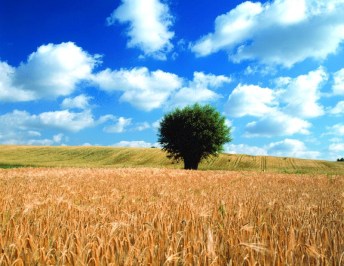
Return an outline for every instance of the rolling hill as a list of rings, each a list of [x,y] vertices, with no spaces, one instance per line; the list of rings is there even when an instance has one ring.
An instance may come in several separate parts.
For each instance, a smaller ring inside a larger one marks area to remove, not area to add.
[[[183,168],[182,163],[175,163],[169,160],[164,152],[157,148],[132,148],[110,147],[72,147],[12,146],[0,146],[0,168],[27,167],[148,167]],[[269,171],[287,173],[321,173],[344,174],[344,163],[340,162],[333,162],[321,160],[310,160],[282,157],[260,156],[255,156],[235,154],[221,154],[217,157],[203,162],[199,165],[201,170],[240,170]]]

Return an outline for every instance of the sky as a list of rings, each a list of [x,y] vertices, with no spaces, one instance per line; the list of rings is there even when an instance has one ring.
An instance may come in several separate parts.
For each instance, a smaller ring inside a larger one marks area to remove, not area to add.
[[[37,0],[0,0],[0,144],[74,146],[91,145],[141,147],[157,146],[159,122],[165,114],[177,108],[196,103],[213,105],[225,118],[227,125],[231,127],[233,141],[224,146],[225,152],[232,153],[332,160],[344,157],[344,13],[344,0],[274,0],[268,1],[202,0],[61,0],[57,1]]]

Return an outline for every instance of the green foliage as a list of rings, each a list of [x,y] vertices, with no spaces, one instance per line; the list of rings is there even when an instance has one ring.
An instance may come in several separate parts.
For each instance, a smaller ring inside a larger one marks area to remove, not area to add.
[[[339,158],[338,157],[337,162],[344,162],[344,158]]]
[[[163,150],[168,153],[168,157],[177,161],[184,160],[184,169],[197,169],[200,161],[209,157],[209,156],[216,155],[223,150],[223,144],[231,141],[230,128],[225,125],[225,118],[210,105],[201,106],[198,104],[195,105],[186,107],[182,109],[177,108],[177,109],[165,115],[160,124],[158,137],[158,141],[161,145]]]

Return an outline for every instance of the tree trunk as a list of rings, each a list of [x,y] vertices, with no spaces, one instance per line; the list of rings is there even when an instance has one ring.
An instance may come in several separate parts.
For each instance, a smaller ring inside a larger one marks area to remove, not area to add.
[[[198,168],[199,160],[192,158],[184,158],[184,169],[187,170],[197,170]]]

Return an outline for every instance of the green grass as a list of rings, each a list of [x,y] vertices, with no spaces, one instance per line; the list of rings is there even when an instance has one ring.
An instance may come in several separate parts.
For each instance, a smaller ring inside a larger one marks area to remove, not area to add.
[[[33,167],[147,167],[170,168],[183,168],[182,163],[174,163],[166,157],[166,154],[158,148],[142,148],[98,147],[46,147],[24,146],[6,146],[0,146],[0,168]],[[280,157],[221,154],[217,157],[200,163],[200,169],[205,170],[242,170],[265,171],[300,174],[307,173],[344,174],[344,163],[318,160],[309,160]]]

